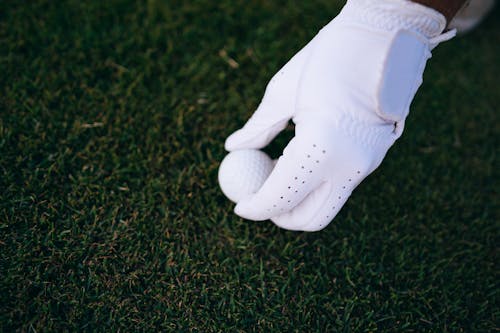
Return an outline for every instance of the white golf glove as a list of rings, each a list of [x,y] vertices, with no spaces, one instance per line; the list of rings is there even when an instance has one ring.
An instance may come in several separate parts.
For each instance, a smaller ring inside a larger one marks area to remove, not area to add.
[[[270,81],[261,104],[243,128],[232,134],[226,141],[225,146],[228,151],[243,149],[261,149],[286,127],[289,118],[295,123],[295,137],[290,141],[269,177],[257,193],[239,202],[235,209],[236,214],[251,220],[270,219],[280,227],[291,230],[316,231],[325,228],[339,211],[359,183],[380,165],[387,151],[402,133],[409,106],[422,80],[424,68],[434,46],[454,36],[454,31],[442,34],[447,24],[444,16],[434,10],[406,0],[349,0],[339,15],[319,32],[313,40],[287,63]]]

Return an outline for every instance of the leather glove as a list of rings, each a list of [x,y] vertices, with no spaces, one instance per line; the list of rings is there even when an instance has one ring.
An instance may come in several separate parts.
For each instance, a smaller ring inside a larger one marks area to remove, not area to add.
[[[235,208],[236,214],[250,220],[271,220],[280,227],[291,230],[316,231],[325,228],[336,215],[359,183],[379,166],[388,150],[402,133],[411,102],[420,84],[426,63],[431,56],[431,51],[437,44],[454,36],[454,30],[443,34],[447,22],[443,15],[432,9],[406,0],[349,0],[338,16],[321,30],[310,43],[291,59],[269,82],[261,104],[242,129],[235,132],[226,140],[225,147],[228,151],[243,149],[259,149],[267,145],[287,124],[291,118],[295,124],[295,137],[290,141],[269,177],[257,193],[239,202]]]

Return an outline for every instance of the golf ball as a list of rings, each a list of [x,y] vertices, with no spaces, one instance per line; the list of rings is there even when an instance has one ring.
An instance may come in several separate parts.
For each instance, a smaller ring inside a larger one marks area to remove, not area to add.
[[[263,184],[271,172],[274,166],[272,159],[265,153],[259,150],[240,150],[229,153],[223,160],[219,168],[218,179],[223,193],[232,201],[236,203],[248,196],[257,192]]]

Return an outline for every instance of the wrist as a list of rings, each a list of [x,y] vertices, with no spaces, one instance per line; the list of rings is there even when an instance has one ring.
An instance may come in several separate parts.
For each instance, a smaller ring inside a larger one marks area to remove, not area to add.
[[[464,5],[464,4],[468,2],[467,0],[410,0],[412,1],[433,9],[439,12],[445,16],[447,23],[449,23],[457,13]]]

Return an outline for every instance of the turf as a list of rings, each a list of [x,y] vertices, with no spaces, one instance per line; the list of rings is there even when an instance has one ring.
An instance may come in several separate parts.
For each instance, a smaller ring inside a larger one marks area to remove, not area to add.
[[[439,46],[427,68],[425,81],[416,98],[402,139],[392,148],[382,166],[359,187],[333,223],[319,234],[282,231],[269,222],[248,222],[237,217],[217,186],[217,167],[224,155],[223,140],[250,116],[272,74],[337,13],[341,5],[330,0],[300,1],[158,1],[111,0],[107,1],[6,1],[0,2],[0,331],[174,331],[217,332],[223,331],[372,332],[488,332],[500,330],[498,255],[499,231],[498,169],[499,39],[498,9],[476,32]],[[293,132],[290,128],[269,151],[276,155]]]

